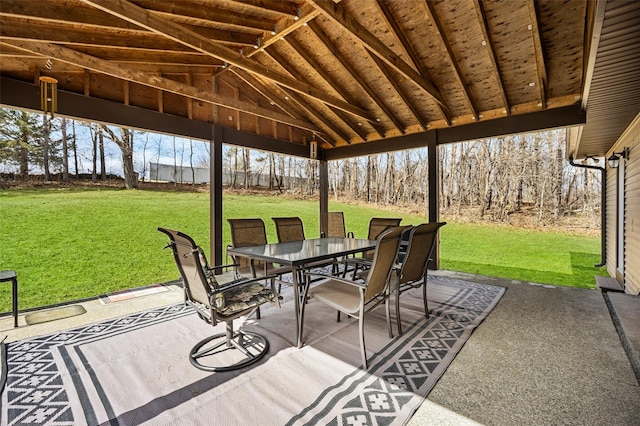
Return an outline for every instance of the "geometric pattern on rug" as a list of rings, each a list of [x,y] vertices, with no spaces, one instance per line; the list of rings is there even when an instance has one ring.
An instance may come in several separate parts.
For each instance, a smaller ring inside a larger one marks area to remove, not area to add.
[[[367,372],[359,369],[339,383],[325,391],[321,397],[286,424],[367,425],[392,424],[399,416],[408,419],[419,406],[474,330],[495,306],[504,293],[505,288],[440,277],[430,277],[429,281],[437,281],[440,285],[457,286],[460,290],[448,305],[443,304],[433,309],[428,319],[423,317],[405,331],[400,346],[396,338],[388,345]]]
[[[406,328],[402,337],[396,337],[370,357],[370,371],[355,368],[345,371],[341,380],[323,390],[316,399],[280,420],[272,420],[272,424],[292,424],[367,425],[405,423],[419,406],[474,330],[499,301],[505,288],[430,275],[429,282],[433,288],[446,289],[450,295],[437,303],[430,302],[431,315],[429,319],[422,317]],[[66,347],[96,341],[193,314],[193,309],[180,304],[126,316],[57,333],[8,344],[7,359],[8,369],[6,386],[1,398],[0,423],[10,425],[43,424],[67,425],[101,423],[94,417],[74,419],[68,393],[64,387],[59,369],[66,367],[57,365],[53,353],[67,351]],[[108,407],[109,398],[103,394],[101,398]],[[110,413],[111,418],[116,419],[120,413]],[[421,303],[421,290],[415,299]],[[83,385],[78,378],[78,387]]]
[[[53,358],[52,348],[80,341],[87,342],[95,338],[102,339],[106,337],[145,327],[175,318],[192,314],[193,310],[181,304],[126,316],[69,330],[8,344],[8,352],[7,363],[8,369],[6,389],[2,396],[2,406],[7,407],[8,422],[4,416],[0,419],[2,424],[17,425],[51,424],[62,425],[72,425],[76,424],[72,415],[67,394],[61,379],[61,374]]]

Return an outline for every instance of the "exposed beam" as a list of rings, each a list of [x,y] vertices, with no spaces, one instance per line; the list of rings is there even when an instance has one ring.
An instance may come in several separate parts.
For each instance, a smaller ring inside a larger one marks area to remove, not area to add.
[[[336,47],[315,21],[311,21],[308,25],[313,32],[349,74],[352,78],[351,83],[359,86],[365,93],[378,107],[385,115],[396,127],[399,131],[403,127],[402,123],[396,122],[395,113],[389,108],[381,97],[370,87],[366,84],[366,80],[355,68],[350,62]],[[383,130],[376,127],[379,132],[381,137],[385,137]]]
[[[58,115],[94,122],[98,122],[107,124],[205,141],[213,140],[213,124],[149,110],[144,108],[125,105],[121,103],[91,97],[87,95],[58,90]],[[270,137],[228,128],[222,128],[222,142],[247,148],[268,151],[275,153],[305,158],[309,158],[309,150],[307,146]],[[35,111],[40,111],[40,89],[38,85],[4,77],[0,77],[0,105],[13,108]]]
[[[406,54],[410,57],[413,65],[421,75],[430,81],[432,81],[428,70],[420,59],[412,44],[410,43],[409,38],[405,32],[401,27],[398,20],[393,15],[386,1],[381,0],[377,0],[377,3],[384,17],[387,24],[391,29],[401,45]],[[439,103],[435,102],[434,104],[444,118],[447,125],[451,125],[451,117],[445,111]],[[417,115],[418,120],[424,128],[425,126],[422,119]]]
[[[414,104],[404,89],[400,84],[397,78],[392,74],[392,70],[381,60],[376,55],[369,52],[372,59],[376,64],[378,68],[385,76],[387,80],[393,87],[395,91],[402,101],[408,108],[423,129],[423,130],[427,130],[427,125],[416,108]],[[406,133],[406,128],[401,129],[401,133]]]
[[[358,105],[358,101],[348,92],[327,72],[319,61],[315,60],[307,49],[295,39],[290,37],[284,40],[291,48],[297,52],[311,69],[315,70],[326,83],[346,101],[355,105]],[[362,140],[367,141],[367,133],[359,123],[354,123],[352,119],[339,110],[334,110],[334,113],[340,117],[342,121],[349,125],[353,131],[359,135]],[[299,80],[303,80],[303,76],[298,73],[292,75]]]
[[[446,52],[448,60],[454,71],[453,75],[456,79],[469,108],[475,121],[479,120],[479,115],[477,110],[473,103],[469,92],[462,76],[462,72],[446,35],[446,32],[436,14],[434,5],[430,0],[425,0],[424,4],[426,5],[425,10],[429,19],[435,26],[439,35]]]
[[[134,82],[190,98],[197,99],[280,122],[312,131],[320,131],[317,127],[306,121],[295,119],[289,116],[243,102],[214,94],[209,91],[204,90],[165,78],[151,75],[137,70],[120,66],[73,50],[48,43],[41,43],[22,41],[14,41],[0,40],[0,43],[5,44],[35,53],[97,72],[109,75],[118,78]]]
[[[345,30],[356,38],[369,50],[378,56],[386,63],[418,86],[427,93],[448,112],[448,107],[438,89],[429,81],[428,81],[385,45],[363,26],[350,16],[341,4],[319,0],[307,0],[312,4],[327,18],[338,24]]]
[[[282,93],[277,93],[272,90],[258,78],[254,75],[238,68],[235,68],[229,71],[234,74],[255,90],[260,93],[271,102],[286,113],[291,115],[299,119],[305,119],[302,112],[304,111],[311,116],[311,120],[320,128],[325,124],[313,116],[309,110],[304,108],[296,102],[286,99],[286,97],[292,98],[291,93],[275,85],[276,90]],[[318,138],[332,146],[336,145],[334,141],[330,139],[328,133],[315,133]],[[307,101],[302,104],[307,104]]]
[[[520,115],[516,115],[441,129],[437,129],[369,142],[365,144],[355,144],[325,151],[325,159],[329,161],[359,156],[370,155],[387,152],[425,147],[430,137],[429,133],[435,132],[437,145],[443,144],[475,140],[506,135],[539,131],[586,124],[586,113],[581,109],[579,104],[569,106],[544,110]]]
[[[306,4],[303,4],[298,10],[297,15],[293,17],[286,16],[277,21],[271,29],[263,34],[257,41],[260,45],[255,45],[253,49],[248,49],[244,52],[247,57],[250,57],[254,55],[259,51],[268,47],[286,37],[301,27],[306,25],[320,14],[317,10]]]
[[[539,99],[543,110],[547,107],[547,98],[546,93],[548,85],[546,68],[538,23],[536,7],[534,0],[529,0],[528,4],[531,23],[531,30],[533,38],[535,57],[538,79],[537,84],[539,92]]]
[[[351,141],[351,136],[346,133],[322,112],[311,103],[307,101],[297,93],[284,89],[285,92],[288,97],[294,99],[297,104],[304,110],[306,110],[309,118],[318,120],[322,125],[321,127],[327,128],[337,136],[348,143]],[[286,69],[289,74],[299,81],[305,81],[306,79],[294,66],[287,66],[287,63],[280,53],[276,52],[273,48],[269,50],[265,51],[275,62],[285,69]]]
[[[309,85],[301,83],[280,73],[275,72],[259,63],[248,59],[238,52],[214,42],[180,25],[159,17],[145,9],[123,0],[80,0],[86,3],[120,18],[127,20],[151,31],[167,37],[201,52],[212,56],[238,67],[257,74],[282,86],[330,105],[370,121],[374,121],[367,112],[338,99],[331,97]]]
[[[502,98],[504,108],[507,115],[511,115],[511,109],[509,101],[507,97],[503,82],[502,74],[495,50],[494,45],[488,25],[488,21],[486,15],[483,4],[480,0],[473,0],[474,7],[477,15],[479,24],[483,35],[483,41],[485,44],[489,58],[492,64],[492,69],[497,87]]]
[[[272,23],[267,20],[249,16],[243,16],[221,8],[213,9],[210,7],[205,8],[195,3],[148,0],[130,0],[130,2],[155,14],[169,18],[172,22],[176,22],[181,24],[188,20],[193,22],[205,24],[213,22],[221,23],[235,27],[239,27],[243,29],[251,29],[261,31],[266,31],[272,29]]]

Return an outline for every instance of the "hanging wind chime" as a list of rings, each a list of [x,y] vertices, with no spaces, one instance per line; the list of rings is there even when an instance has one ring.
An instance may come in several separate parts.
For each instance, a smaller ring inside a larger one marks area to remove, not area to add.
[[[46,115],[48,112],[53,119],[54,114],[57,110],[57,86],[58,80],[52,77],[44,76],[39,77],[40,82],[41,104],[41,108]]]

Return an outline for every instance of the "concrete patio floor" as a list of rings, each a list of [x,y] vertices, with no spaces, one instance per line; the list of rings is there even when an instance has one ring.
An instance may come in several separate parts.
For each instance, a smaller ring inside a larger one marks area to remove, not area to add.
[[[408,425],[539,425],[543,424],[608,425],[640,425],[640,297],[592,290],[550,286],[446,271],[437,271],[433,273],[472,281],[507,287],[507,292],[489,316],[476,330],[410,421]],[[79,303],[87,310],[86,314],[33,325],[25,325],[24,314],[20,315],[18,328],[13,328],[13,316],[0,317],[0,339],[6,336],[6,342],[10,342],[183,301],[182,288],[170,283],[168,291],[105,304],[98,299]]]

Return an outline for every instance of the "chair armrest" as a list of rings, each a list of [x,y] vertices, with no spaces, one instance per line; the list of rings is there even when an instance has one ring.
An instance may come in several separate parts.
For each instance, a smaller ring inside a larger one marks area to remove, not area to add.
[[[371,265],[372,261],[369,259],[357,258],[353,257],[355,258],[346,258],[342,261],[345,263],[355,263],[363,265]]]
[[[314,276],[321,277],[329,279],[354,286],[355,286],[362,288],[367,286],[362,282],[354,281],[350,279],[346,279],[335,275],[318,273],[310,272],[305,272],[304,275],[307,276]]]
[[[228,269],[237,267],[240,264],[234,263],[230,264],[218,265],[210,266],[206,266],[206,270],[207,268],[209,271],[221,269]]]
[[[212,292],[215,293],[228,290],[228,289],[232,288],[246,284],[263,281],[276,279],[277,275],[268,275],[263,277],[243,279],[233,281],[220,286],[217,290]]]

